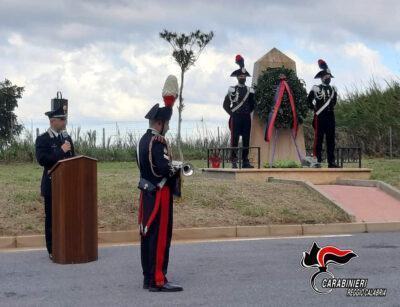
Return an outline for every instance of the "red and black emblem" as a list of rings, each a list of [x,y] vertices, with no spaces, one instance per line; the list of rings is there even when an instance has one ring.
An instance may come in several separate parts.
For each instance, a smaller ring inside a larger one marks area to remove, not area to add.
[[[327,266],[332,263],[339,265],[343,265],[350,261],[353,258],[358,256],[351,249],[342,250],[333,246],[326,246],[321,248],[314,242],[310,252],[303,252],[303,257],[301,263],[302,266],[307,268],[314,267],[319,269],[311,278],[310,282],[312,287],[316,292],[321,293],[329,293],[331,290],[327,292],[323,292],[316,287],[315,283],[315,279],[319,274],[324,273],[329,275],[334,278],[333,274],[327,270]]]

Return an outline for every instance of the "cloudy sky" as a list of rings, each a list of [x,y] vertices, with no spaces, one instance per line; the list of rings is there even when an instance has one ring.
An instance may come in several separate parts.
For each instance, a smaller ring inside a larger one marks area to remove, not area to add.
[[[288,0],[272,1],[170,1],[102,0],[96,1],[78,0],[0,0],[0,79],[7,79],[26,88],[18,110],[19,118],[25,123],[45,121],[43,113],[50,108],[50,100],[59,89],[69,99],[71,119],[75,122],[134,121],[142,120],[147,110],[156,102],[160,102],[162,85],[168,74],[178,74],[178,68],[171,58],[169,45],[160,39],[158,34],[163,28],[180,32],[189,32],[196,29],[215,32],[214,38],[195,66],[187,73],[184,93],[186,105],[183,119],[198,120],[203,117],[209,120],[221,121],[227,118],[221,106],[228,87],[236,82],[228,74],[237,67],[234,63],[234,58],[237,53],[244,55],[247,68],[252,73],[254,62],[272,48],[276,47],[297,61],[298,75],[305,80],[308,91],[314,83],[313,76],[318,70],[316,62],[320,57],[326,60],[335,76],[334,82],[343,93],[346,88],[362,87],[373,77],[379,82],[399,77],[400,73],[400,1],[361,0],[307,1]]]

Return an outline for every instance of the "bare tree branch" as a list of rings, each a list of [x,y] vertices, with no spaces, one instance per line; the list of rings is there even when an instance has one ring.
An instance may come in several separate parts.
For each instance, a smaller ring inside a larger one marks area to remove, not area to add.
[[[204,33],[199,30],[197,30],[188,34],[172,32],[165,29],[159,33],[160,37],[168,42],[172,48],[172,56],[181,69],[181,80],[179,100],[179,105],[177,106],[178,112],[178,123],[177,146],[179,151],[180,159],[183,160],[183,156],[181,148],[181,132],[182,112],[184,108],[183,97],[184,76],[185,72],[189,70],[191,66],[195,65],[195,63],[204,49],[212,39],[214,35],[213,31],[208,33]]]

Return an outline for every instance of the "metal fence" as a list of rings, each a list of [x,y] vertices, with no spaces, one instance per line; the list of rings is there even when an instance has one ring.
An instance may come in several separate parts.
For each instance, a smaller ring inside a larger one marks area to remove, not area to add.
[[[362,167],[362,151],[360,147],[338,147],[336,148],[335,149],[335,156],[336,164],[341,167],[343,168],[344,164],[347,163],[358,164],[359,169],[360,168]],[[309,148],[306,149],[307,156],[312,156],[313,154],[313,149]],[[326,160],[326,150],[322,149],[322,161]]]
[[[210,168],[210,163],[213,168],[225,168],[226,163],[232,163],[232,155],[235,151],[237,159],[238,169],[242,168],[242,164],[243,150],[249,149],[249,155],[250,159],[255,156],[255,159],[249,161],[251,164],[256,165],[259,170],[261,166],[260,157],[260,147],[217,147],[215,148],[207,148],[207,167]],[[360,147],[337,147],[335,150],[335,157],[337,165],[343,168],[344,164],[358,164],[358,168],[362,168],[362,151]],[[307,156],[312,156],[313,150],[309,148],[306,150]],[[326,157],[326,153],[323,149],[322,156],[324,161]],[[257,153],[254,156],[254,150]]]
[[[207,148],[207,167],[210,168],[210,161],[213,167],[220,167],[225,168],[225,163],[232,163],[232,154],[235,152],[239,170],[242,166],[243,150],[249,150],[249,160],[252,165],[256,164],[259,170],[261,166],[260,163],[260,147],[220,147],[216,148]],[[254,160],[250,157],[253,157],[252,151],[256,151],[256,157]]]

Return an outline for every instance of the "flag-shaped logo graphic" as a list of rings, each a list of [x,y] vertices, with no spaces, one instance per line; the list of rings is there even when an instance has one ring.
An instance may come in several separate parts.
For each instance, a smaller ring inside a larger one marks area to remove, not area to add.
[[[319,269],[311,278],[310,282],[312,287],[316,292],[321,293],[329,293],[331,290],[327,292],[323,292],[316,287],[315,283],[315,279],[319,274],[324,273],[329,275],[334,278],[333,274],[327,270],[329,264],[343,265],[350,261],[352,258],[357,257],[353,250],[347,249],[343,250],[338,248],[334,246],[326,246],[321,248],[314,242],[310,252],[303,252],[303,255],[301,263],[302,266],[307,268],[314,267]]]

